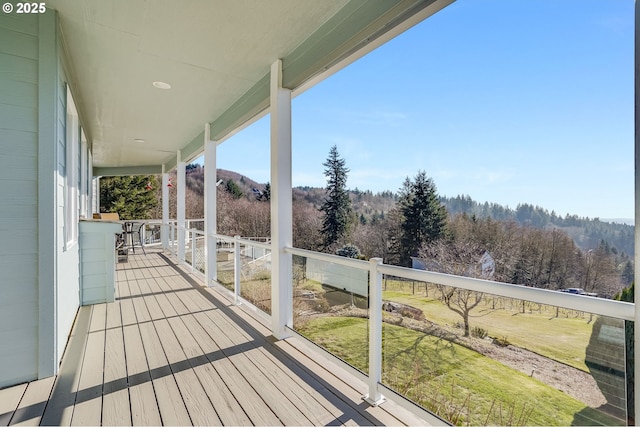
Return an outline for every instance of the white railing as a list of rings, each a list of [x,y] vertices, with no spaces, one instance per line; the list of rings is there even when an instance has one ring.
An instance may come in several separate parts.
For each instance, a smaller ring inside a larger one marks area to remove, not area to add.
[[[369,348],[368,372],[362,377],[368,384],[368,393],[365,399],[372,405],[380,404],[384,399],[383,394],[411,410],[420,412],[413,403],[404,396],[398,397],[395,392],[382,383],[382,357],[383,347],[382,340],[383,306],[382,293],[383,275],[475,292],[594,314],[624,321],[634,321],[634,304],[585,296],[574,295],[548,290],[413,269],[383,264],[381,259],[373,258],[369,262],[295,248],[289,247],[284,250],[288,254],[361,271],[368,282],[367,291],[369,320],[368,325]],[[218,265],[225,264],[226,271],[230,272],[234,279],[224,289],[231,292],[235,304],[245,303],[257,306],[256,301],[243,296],[242,280],[249,278],[251,270],[259,267],[262,271],[271,271],[270,259],[271,245],[267,239],[232,237],[216,234],[210,234],[216,243],[216,250],[207,255],[216,257]],[[176,246],[180,243],[191,248],[189,260],[179,260],[191,264],[193,271],[205,272],[206,257],[198,254],[207,254],[205,233],[199,229],[185,228],[186,242],[177,242],[178,228],[174,222],[169,222],[169,249],[175,255],[180,252]],[[197,224],[197,220],[188,220],[189,225]],[[438,418],[433,417],[430,422],[442,422]],[[298,334],[294,329],[290,328],[291,333]],[[351,372],[357,371],[349,368]],[[288,302],[293,305],[293,300]]]
[[[579,311],[583,311],[627,321],[634,321],[634,305],[630,303],[559,292],[551,290],[535,288],[467,277],[451,275],[383,264],[377,269],[380,273],[398,277],[447,286],[467,290],[548,305]]]
[[[381,382],[382,374],[382,353],[383,349],[382,336],[382,295],[383,275],[454,288],[545,305],[553,306],[578,312],[585,312],[623,321],[634,321],[634,304],[586,296],[573,295],[556,291],[534,288],[491,281],[432,272],[383,264],[381,259],[373,258],[369,262],[294,248],[285,248],[285,252],[293,255],[347,267],[351,269],[368,271],[369,298],[368,325],[369,349],[368,374],[362,379],[368,382],[369,391],[365,398],[371,405],[376,405],[384,401],[383,393],[409,409],[420,413],[423,409],[416,409],[413,403],[404,396],[397,401],[396,393]],[[620,340],[619,332],[614,338],[606,338]],[[430,422],[436,422],[435,418]]]
[[[188,241],[185,248],[185,258],[184,262],[190,264],[193,272],[197,271],[203,274],[205,273],[206,257],[206,251],[205,232],[193,228],[185,230]]]
[[[242,295],[242,281],[243,277],[248,278],[253,270],[270,268],[270,257],[271,245],[260,241],[254,238],[249,239],[236,236],[232,238],[227,236],[215,234],[209,235],[216,239],[217,250],[216,255],[221,254],[223,258],[225,253],[233,254],[233,297],[235,305],[247,300]],[[247,271],[243,271],[243,256],[245,260],[244,264]],[[255,301],[247,301],[252,305]]]
[[[161,238],[162,220],[145,220],[144,225],[141,229],[141,239],[144,243],[144,246],[154,246],[161,245]]]

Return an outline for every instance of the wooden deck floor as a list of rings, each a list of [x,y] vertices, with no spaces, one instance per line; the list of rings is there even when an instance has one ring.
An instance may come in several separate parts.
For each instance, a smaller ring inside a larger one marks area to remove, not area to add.
[[[0,424],[61,425],[425,425],[423,421],[391,402],[373,408],[361,400],[365,385],[338,367],[302,352],[293,339],[275,341],[263,324],[213,290],[206,288],[164,254],[147,250],[147,255],[131,255],[127,263],[118,264],[118,299],[113,303],[81,307],[58,376],[0,390]]]

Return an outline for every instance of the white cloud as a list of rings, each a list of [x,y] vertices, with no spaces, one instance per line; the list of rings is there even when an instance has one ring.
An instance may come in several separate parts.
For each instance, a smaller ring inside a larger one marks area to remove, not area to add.
[[[408,118],[407,114],[397,111],[378,110],[360,111],[350,111],[344,110],[342,111],[336,111],[337,115],[350,124],[359,125],[365,125],[370,126],[374,125],[379,126],[391,126],[393,127],[400,126],[405,123]]]

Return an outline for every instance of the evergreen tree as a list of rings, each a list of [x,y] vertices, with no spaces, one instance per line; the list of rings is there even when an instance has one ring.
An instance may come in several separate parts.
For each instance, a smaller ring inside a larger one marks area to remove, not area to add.
[[[621,277],[625,285],[628,285],[632,283],[634,279],[634,269],[632,264],[630,260],[627,260],[625,264],[624,265],[621,275]],[[625,299],[623,299],[623,301],[628,301]]]
[[[270,184],[271,183],[267,182],[263,191],[260,195],[258,199],[258,200],[263,201],[270,201],[271,195],[271,189]]]
[[[232,195],[234,199],[238,199],[242,197],[243,195],[242,189],[240,187],[233,179],[229,179],[226,183],[225,186],[225,190]]]
[[[400,209],[402,216],[400,246],[401,263],[406,266],[411,266],[411,256],[418,256],[418,251],[423,245],[434,241],[443,236],[445,229],[447,214],[446,210],[439,200],[435,185],[431,179],[427,177],[425,171],[421,171],[415,176],[413,181],[407,178],[400,190]]]
[[[151,219],[152,211],[158,203],[155,192],[147,188],[148,183],[153,188],[157,186],[155,176],[113,176],[100,179],[100,212],[107,212],[118,213],[121,220],[144,219]]]
[[[352,209],[348,192],[346,188],[347,175],[349,170],[346,166],[345,160],[340,157],[336,146],[334,145],[330,150],[328,159],[322,165],[326,167],[324,173],[327,178],[326,197],[320,209],[324,214],[321,231],[323,239],[323,246],[325,250],[330,248],[347,234],[350,226]]]

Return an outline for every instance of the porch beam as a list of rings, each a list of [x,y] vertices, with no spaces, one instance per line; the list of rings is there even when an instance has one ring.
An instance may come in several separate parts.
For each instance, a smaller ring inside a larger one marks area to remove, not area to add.
[[[93,167],[93,176],[121,176],[144,175],[150,175],[159,174],[163,173],[163,165],[148,165],[144,166],[118,167]]]
[[[210,123],[205,124],[204,141],[204,169],[205,191],[204,200],[205,222],[205,236],[206,241],[205,250],[205,274],[207,286],[212,286],[217,279],[217,243],[214,234],[217,234],[217,142],[210,139]]]
[[[186,208],[186,162],[182,161],[180,151],[177,151],[177,157],[178,161],[177,166],[177,216],[177,236],[178,244],[177,253],[179,262],[184,263],[185,261],[185,238],[186,214],[185,216]]]
[[[292,183],[291,90],[282,87],[282,60],[278,60],[271,65],[270,87],[271,151],[271,205],[272,273],[272,333],[278,339],[282,339],[288,336],[287,326],[291,327],[293,322],[292,305],[292,255],[285,253],[285,248],[292,246]]]

